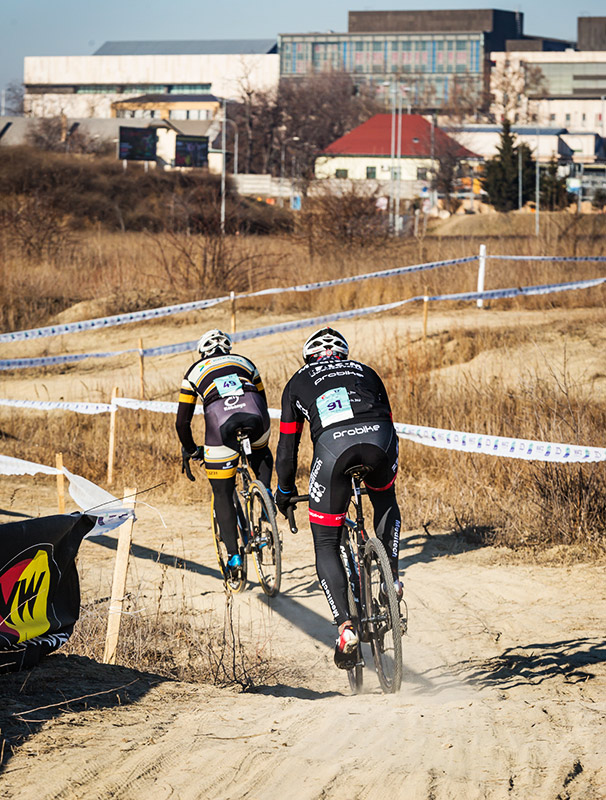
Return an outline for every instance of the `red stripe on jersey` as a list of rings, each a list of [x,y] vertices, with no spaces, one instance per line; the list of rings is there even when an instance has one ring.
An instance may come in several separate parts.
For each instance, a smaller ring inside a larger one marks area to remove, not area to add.
[[[286,422],[280,421],[280,433],[292,434],[301,432],[303,429],[303,422]]]
[[[386,485],[382,487],[373,487],[369,485],[367,481],[363,481],[368,489],[379,492],[384,491],[392,487],[395,482],[397,475],[394,475],[393,479]]]
[[[310,523],[314,523],[334,527],[340,527],[343,523],[346,516],[345,512],[338,514],[329,514],[316,511],[309,509],[309,517]]]

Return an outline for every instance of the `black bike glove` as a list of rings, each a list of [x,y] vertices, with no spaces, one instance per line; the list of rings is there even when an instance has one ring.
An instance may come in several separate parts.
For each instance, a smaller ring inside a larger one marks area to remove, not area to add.
[[[185,473],[188,479],[195,482],[195,477],[191,471],[190,460],[200,461],[202,465],[204,463],[203,446],[198,446],[194,452],[190,453],[182,447],[182,465],[181,474]]]
[[[277,508],[284,517],[287,517],[287,509],[291,506],[290,499],[293,496],[297,494],[296,489],[286,492],[278,486],[274,497]]]

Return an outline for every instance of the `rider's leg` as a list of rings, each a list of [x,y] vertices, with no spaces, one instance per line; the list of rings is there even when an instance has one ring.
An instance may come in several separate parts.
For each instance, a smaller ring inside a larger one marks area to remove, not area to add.
[[[214,507],[221,538],[230,556],[238,553],[237,534],[237,521],[233,495],[235,484],[235,474],[224,478],[209,478],[214,497]]]
[[[249,457],[250,463],[254,473],[258,480],[262,482],[268,490],[270,489],[273,465],[273,456],[270,448],[266,445],[258,449],[253,445],[252,453]]]
[[[393,485],[383,491],[373,490],[367,483],[368,495],[374,511],[373,523],[376,535],[382,542],[388,555],[394,578],[398,578],[398,565],[399,543],[401,524],[401,517]]]
[[[325,594],[334,618],[341,633],[341,627],[350,620],[347,599],[347,576],[340,555],[340,542],[341,526],[319,524],[311,522],[311,527],[314,543],[316,562],[316,569],[320,585]]]

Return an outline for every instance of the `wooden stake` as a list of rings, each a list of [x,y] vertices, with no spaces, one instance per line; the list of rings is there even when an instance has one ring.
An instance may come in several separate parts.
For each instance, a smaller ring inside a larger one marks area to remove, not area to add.
[[[126,588],[126,582],[130,550],[132,539],[133,520],[131,516],[119,529],[118,544],[115,563],[104,653],[103,662],[109,664],[115,664],[120,627]],[[124,493],[124,506],[134,508],[135,502],[136,488],[125,488]]]
[[[56,455],[56,468],[60,471],[57,475],[58,510],[59,514],[65,514],[65,486],[63,468],[63,463],[62,452],[58,452]]]
[[[427,294],[427,287],[425,287],[425,295],[423,299],[424,300],[423,309],[423,339],[425,342],[427,333],[428,310],[428,306],[429,298]]]
[[[234,333],[236,332],[236,301],[235,292],[231,291],[230,293],[231,309],[231,332]]]
[[[116,416],[117,410],[117,406],[114,406],[110,414],[110,422],[109,441],[108,454],[107,477],[107,481],[108,485],[111,485],[113,480],[113,474],[115,451]],[[114,399],[120,395],[119,387],[113,387],[110,401],[113,405]]]
[[[140,399],[143,400],[145,399],[144,368],[144,362],[143,349],[142,338],[139,338],[139,364],[140,386]]]

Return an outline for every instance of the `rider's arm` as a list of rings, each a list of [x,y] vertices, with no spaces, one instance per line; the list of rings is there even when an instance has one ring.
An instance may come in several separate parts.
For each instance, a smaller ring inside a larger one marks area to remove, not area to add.
[[[304,421],[304,417],[291,396],[291,383],[289,382],[283,391],[280,425],[280,433],[276,458],[276,468],[279,489],[286,494],[292,492],[294,488],[297,467],[298,451]]]
[[[191,428],[191,423],[194,413],[197,396],[197,394],[188,380],[184,378],[181,388],[178,400],[178,405],[176,423],[176,428],[178,436],[182,446],[187,453],[192,453],[196,451],[197,447],[194,441]]]

